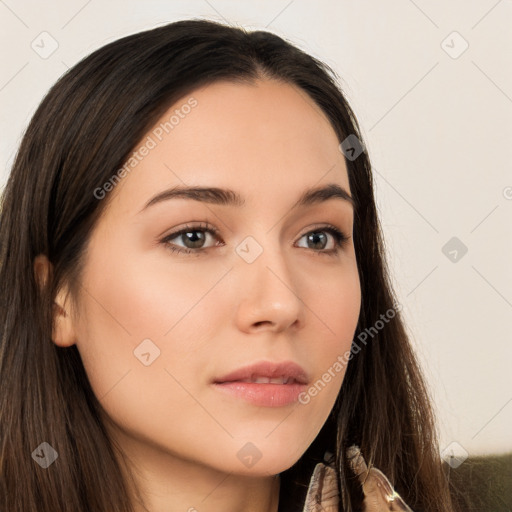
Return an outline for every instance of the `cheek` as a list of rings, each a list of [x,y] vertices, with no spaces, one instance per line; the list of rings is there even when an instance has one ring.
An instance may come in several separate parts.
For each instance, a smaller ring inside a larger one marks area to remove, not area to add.
[[[141,265],[142,257],[131,251],[122,251],[122,241],[113,241],[90,261],[83,279],[83,291],[80,316],[77,323],[77,345],[91,385],[96,396],[113,417],[126,417],[135,414],[140,420],[153,418],[156,407],[171,421],[171,411],[184,410],[196,404],[179,384],[189,387],[198,384],[193,376],[206,375],[210,359],[206,356],[201,357],[219,322],[225,321],[226,315],[220,314],[221,302],[216,284],[225,273],[225,269],[208,269],[206,265],[193,267],[175,264],[158,254]]]
[[[151,254],[138,253],[123,240],[119,239],[102,248],[94,260],[89,263],[88,271],[84,278],[85,297],[90,306],[87,316],[88,323],[93,322],[99,332],[94,332],[95,336],[128,339],[133,349],[145,338],[164,341],[196,314],[196,308],[205,298],[208,292],[224,274],[223,270],[206,265],[197,265],[193,267],[168,256],[164,248],[156,248]],[[126,251],[122,246],[127,244]]]
[[[213,329],[226,315],[219,315],[219,293],[204,296],[224,274],[217,272],[202,276],[185,272],[179,268],[164,270],[151,265],[139,266],[125,259],[121,265],[111,264],[91,265],[84,279],[84,292],[81,315],[77,330],[77,344],[91,387],[108,417],[122,430],[154,446],[159,442],[179,452],[182,446],[195,446],[202,432],[216,432],[220,427],[198,404],[195,397],[201,398],[201,384],[206,381],[210,360],[205,352],[206,343],[214,337]],[[177,413],[184,421],[176,421]],[[104,274],[109,276],[108,282],[103,279]]]
[[[316,327],[309,326],[309,332],[317,332],[322,344],[322,350],[318,352],[324,364],[331,364],[340,352],[350,348],[359,317],[361,305],[361,291],[359,277],[355,259],[345,266],[340,266],[339,270],[323,276],[319,276],[316,281],[309,277],[304,287],[304,301],[307,306],[309,323]]]
[[[313,381],[298,402],[310,409],[313,415],[317,414],[321,417],[326,416],[333,406],[342,384],[349,361],[350,352],[360,312],[361,302],[361,291],[357,268],[355,264],[342,270],[339,275],[323,282],[321,290],[316,293],[311,292],[309,301],[305,301],[310,309],[310,321],[317,327],[309,329],[310,334],[315,338],[313,343],[305,346],[303,356],[316,370]]]

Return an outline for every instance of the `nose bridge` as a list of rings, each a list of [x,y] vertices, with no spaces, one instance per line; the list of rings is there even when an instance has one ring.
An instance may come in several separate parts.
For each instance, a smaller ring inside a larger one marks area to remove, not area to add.
[[[239,308],[240,320],[245,323],[252,323],[270,322],[275,325],[283,328],[292,324],[300,318],[303,304],[298,294],[297,282],[286,256],[275,233],[268,233],[248,236],[235,248],[239,258],[237,265],[240,278],[245,285],[242,289],[242,295]]]
[[[271,233],[251,235],[245,237],[236,247],[236,251],[239,257],[243,262],[239,262],[247,279],[250,281],[256,278],[262,286],[265,281],[282,281],[288,285],[286,288],[293,287],[293,277],[291,274],[289,264],[286,260],[286,254],[283,250],[277,237]]]

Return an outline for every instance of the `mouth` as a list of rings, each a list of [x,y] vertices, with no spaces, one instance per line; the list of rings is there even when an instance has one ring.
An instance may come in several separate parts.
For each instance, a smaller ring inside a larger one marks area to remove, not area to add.
[[[212,384],[214,388],[233,397],[259,406],[270,407],[280,407],[297,402],[299,394],[306,389],[309,378],[304,369],[295,363],[290,361],[279,363],[265,361],[244,367],[222,377],[215,379]]]
[[[229,381],[232,382],[240,382],[260,384],[278,384],[282,385],[299,383],[295,378],[282,376],[280,377],[274,378],[259,376],[255,376],[247,379],[243,379],[235,381]]]

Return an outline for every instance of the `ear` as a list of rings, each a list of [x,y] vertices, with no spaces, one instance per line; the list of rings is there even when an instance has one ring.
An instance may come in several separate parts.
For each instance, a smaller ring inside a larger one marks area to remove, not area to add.
[[[70,310],[69,305],[67,287],[59,290],[53,305],[53,320],[52,339],[55,344],[61,347],[69,347],[76,343],[76,337]],[[34,273],[37,282],[41,288],[45,286],[48,280],[51,264],[45,254],[39,254],[34,261]]]

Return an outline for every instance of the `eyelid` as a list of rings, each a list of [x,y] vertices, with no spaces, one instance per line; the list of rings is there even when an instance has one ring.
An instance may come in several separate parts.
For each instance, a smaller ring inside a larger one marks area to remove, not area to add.
[[[309,249],[318,254],[331,255],[336,255],[340,250],[344,248],[346,244],[351,240],[351,235],[347,234],[344,230],[332,224],[328,223],[317,223],[309,227],[299,236],[299,240],[306,235],[313,232],[319,232],[323,231],[328,232],[332,235],[335,240],[335,248],[330,250],[319,250]]]
[[[190,221],[181,228],[176,231],[174,231],[164,237],[164,239],[176,238],[178,236],[184,233],[196,230],[199,231],[208,231],[216,235],[220,234],[220,230],[207,222],[198,221],[196,224],[195,221]]]
[[[341,234],[347,238],[351,237],[342,229],[333,224],[327,222],[319,223],[315,223],[307,227],[300,236],[299,238],[311,232],[323,230],[327,230],[331,229]]]
[[[168,244],[169,240],[174,239],[185,233],[193,231],[202,231],[211,233],[214,237],[218,237],[220,230],[207,222],[198,222],[196,225],[193,220],[181,228],[167,235],[160,240],[160,244],[161,243],[168,246],[172,251],[173,247]],[[181,247],[178,249],[174,248],[174,253],[175,252],[181,252],[194,253],[198,254],[205,251],[210,248],[202,249],[204,248],[192,249]]]

